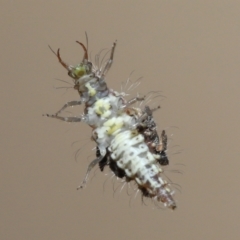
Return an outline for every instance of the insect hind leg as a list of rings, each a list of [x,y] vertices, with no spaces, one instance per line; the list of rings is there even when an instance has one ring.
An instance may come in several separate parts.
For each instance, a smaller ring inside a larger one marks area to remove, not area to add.
[[[91,170],[93,170],[91,169],[95,167],[93,166],[96,166],[104,157],[105,156],[101,156],[97,158],[91,162],[88,166],[87,171],[85,175],[84,179],[81,184],[81,186],[80,184],[77,188],[77,190],[81,189],[86,185],[87,179]]]

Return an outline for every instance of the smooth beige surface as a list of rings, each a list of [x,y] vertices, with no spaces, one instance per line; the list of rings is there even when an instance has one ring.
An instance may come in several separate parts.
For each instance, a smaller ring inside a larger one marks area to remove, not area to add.
[[[0,240],[60,240],[99,239],[110,240],[136,239],[143,240],[148,239],[187,240],[239,239],[240,197],[240,154],[239,139],[240,111],[239,107],[240,91],[240,1],[222,0],[202,1],[136,1],[73,1],[1,1],[0,13],[1,33],[0,43],[1,53],[0,89],[1,119],[0,216]],[[61,48],[62,57],[67,63],[77,64],[82,58],[82,49],[76,44],[75,40],[85,41],[84,31],[88,31],[89,47],[93,56],[101,49],[110,47],[116,38],[118,42],[113,66],[107,77],[109,85],[118,91],[122,83],[134,69],[133,80],[143,75],[143,81],[138,90],[143,93],[153,90],[161,90],[166,99],[160,101],[161,108],[155,115],[160,130],[166,128],[168,134],[174,133],[169,148],[171,165],[166,171],[166,175],[175,183],[181,186],[181,193],[176,192],[178,207],[176,211],[154,209],[150,201],[146,202],[148,206],[141,204],[141,194],[128,196],[126,187],[120,192],[119,184],[110,174],[106,176],[98,170],[92,173],[86,189],[76,192],[76,188],[84,176],[88,164],[94,157],[93,144],[90,140],[91,129],[82,123],[70,124],[42,117],[42,113],[55,113],[66,101],[78,99],[78,94],[74,90],[54,89],[68,84],[53,80],[57,78],[71,82],[66,72],[48,48],[49,43],[53,49]],[[75,152],[82,148],[75,161]],[[181,170],[183,174],[174,173],[174,169]]]

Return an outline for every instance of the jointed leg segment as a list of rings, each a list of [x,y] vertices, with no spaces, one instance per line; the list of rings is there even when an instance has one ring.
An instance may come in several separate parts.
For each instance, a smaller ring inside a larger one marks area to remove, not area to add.
[[[58,111],[54,114],[46,114],[42,116],[45,116],[58,119],[63,121],[70,122],[81,122],[82,117],[64,117],[58,116],[62,111],[69,107],[78,106],[76,105],[81,105],[81,101],[72,101],[68,102]]]
[[[116,40],[113,44],[111,51],[110,57],[104,68],[102,72],[102,76],[105,76],[110,68],[112,64],[114,55],[114,53],[117,41]]]
[[[62,117],[57,115],[53,115],[47,114],[45,116],[61,120],[67,122],[81,122],[82,118],[80,117]]]
[[[55,113],[55,115],[58,115],[59,114],[64,110],[69,107],[78,106],[76,105],[81,105],[81,101],[69,101],[71,102],[67,102],[60,110]]]
[[[87,181],[87,179],[89,175],[89,174],[93,167],[101,161],[104,157],[105,156],[101,156],[92,161],[89,165],[85,176],[83,181],[80,186],[79,185],[77,189],[79,189],[83,188]]]
[[[139,101],[144,101],[145,100],[145,96],[141,97],[138,97],[138,96],[134,98],[129,100],[124,107],[128,107],[133,104]]]

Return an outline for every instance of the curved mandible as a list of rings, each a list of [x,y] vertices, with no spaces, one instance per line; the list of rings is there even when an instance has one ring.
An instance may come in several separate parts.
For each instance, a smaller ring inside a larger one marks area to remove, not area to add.
[[[77,43],[81,45],[84,51],[84,55],[83,60],[84,62],[85,59],[88,60],[88,51],[84,44],[78,41],[76,41]]]
[[[67,64],[61,59],[60,54],[60,47],[57,51],[57,53],[49,46],[51,45],[48,45],[51,51],[52,51],[55,56],[57,56],[58,59],[62,66],[68,70],[69,72],[70,68],[68,64]]]

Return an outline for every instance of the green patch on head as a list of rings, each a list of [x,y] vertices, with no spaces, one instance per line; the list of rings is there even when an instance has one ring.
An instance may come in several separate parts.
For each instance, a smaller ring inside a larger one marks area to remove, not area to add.
[[[75,79],[78,79],[87,73],[86,65],[77,65],[77,66],[71,69],[68,74],[69,74],[69,76]]]

